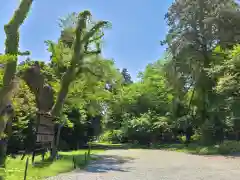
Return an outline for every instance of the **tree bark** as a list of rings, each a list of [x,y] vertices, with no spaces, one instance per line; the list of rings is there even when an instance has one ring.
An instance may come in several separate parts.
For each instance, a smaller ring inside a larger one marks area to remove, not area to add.
[[[66,121],[65,119],[63,123],[64,124],[59,124],[57,134],[56,140],[56,144],[55,147],[53,143],[52,152],[51,155],[52,153],[52,157],[56,157],[58,152],[58,148],[60,140],[60,136],[62,127],[65,125]]]
[[[5,170],[4,172],[5,166],[6,157],[7,147],[7,143],[5,139],[1,139],[0,142],[0,180],[3,180],[5,177]]]
[[[15,78],[17,63],[17,56],[19,53],[19,32],[18,32],[20,27],[26,18],[32,4],[33,0],[22,0],[19,6],[15,12],[9,23],[4,26],[5,34],[6,32],[5,49],[5,55],[9,58],[7,63],[5,66],[5,71],[3,77],[3,86],[0,90],[0,121],[4,121],[1,128],[0,135],[2,136],[5,130],[5,128],[8,122],[4,120],[4,116],[6,115],[4,111],[11,101],[11,97],[13,92],[13,90],[15,87],[15,81],[14,83]],[[6,140],[2,137],[0,137],[1,141],[0,148],[0,167],[5,168],[5,164],[7,147],[7,140]],[[0,174],[0,179],[4,179],[4,175]]]

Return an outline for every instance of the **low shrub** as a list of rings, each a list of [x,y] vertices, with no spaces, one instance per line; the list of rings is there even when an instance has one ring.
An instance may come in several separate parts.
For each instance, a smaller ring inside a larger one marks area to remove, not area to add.
[[[123,134],[124,133],[120,130],[113,130],[111,136],[111,142],[114,143],[118,143],[122,142]]]
[[[196,133],[195,134],[191,136],[191,141],[195,142],[199,142],[201,139],[201,135]]]
[[[123,134],[124,133],[120,130],[113,130],[111,131],[107,131],[102,134],[99,139],[101,143],[102,142],[107,142],[114,143],[118,143],[122,142]]]
[[[180,142],[184,144],[186,141],[186,136],[182,136],[181,135],[177,136],[177,138]]]
[[[201,148],[197,148],[196,150],[199,155],[205,155],[209,154],[209,148],[208,147],[205,147]]]
[[[236,153],[240,152],[240,141],[225,141],[219,145],[219,153],[222,154],[227,154]]]
[[[105,131],[104,133],[100,135],[99,140],[101,142],[112,142],[110,141],[111,131]]]

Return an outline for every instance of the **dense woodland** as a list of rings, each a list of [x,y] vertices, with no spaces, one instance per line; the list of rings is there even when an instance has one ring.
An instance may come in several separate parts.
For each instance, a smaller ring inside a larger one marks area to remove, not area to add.
[[[55,143],[59,150],[77,149],[82,147],[88,142],[94,140],[143,144],[181,142],[185,136],[185,143],[194,142],[209,145],[221,143],[225,140],[240,140],[240,25],[240,7],[232,0],[177,0],[170,6],[165,18],[169,28],[166,38],[160,42],[167,47],[164,57],[146,66],[145,70],[139,73],[137,82],[133,82],[126,68],[120,70],[115,65],[113,59],[106,59],[101,53],[104,33],[104,29],[111,27],[110,22],[100,21],[95,21],[89,11],[78,13],[73,13],[61,19],[59,30],[61,34],[58,41],[45,40],[46,46],[51,56],[47,59],[39,60],[31,59],[31,51],[20,52],[18,45],[19,37],[19,28],[27,16],[33,0],[22,0],[12,19],[4,27],[6,33],[5,52],[0,56],[1,66],[0,104],[1,164],[4,163],[5,151],[9,154],[25,150],[31,151],[34,142],[36,123],[36,111],[43,111],[56,117],[56,135],[60,125],[62,126],[59,144]],[[19,56],[25,57],[24,61],[17,61]]]

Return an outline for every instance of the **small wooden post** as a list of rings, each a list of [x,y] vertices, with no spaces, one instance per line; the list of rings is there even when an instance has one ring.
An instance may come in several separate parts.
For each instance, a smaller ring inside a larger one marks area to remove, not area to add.
[[[24,180],[26,180],[27,176],[28,165],[29,157],[27,157],[25,168],[24,175]]]
[[[85,152],[85,164],[87,164],[87,152]]]
[[[87,153],[88,157],[90,157],[91,149],[89,147],[88,151],[88,155]]]
[[[42,161],[44,161],[45,155],[45,150],[44,148],[42,154],[41,152]]]
[[[76,165],[75,158],[73,155],[73,168],[76,169]]]

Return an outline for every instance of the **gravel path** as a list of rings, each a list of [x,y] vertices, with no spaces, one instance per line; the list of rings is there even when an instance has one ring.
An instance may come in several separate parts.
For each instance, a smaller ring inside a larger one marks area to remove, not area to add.
[[[103,159],[93,163],[84,171],[77,171],[57,176],[58,177],[48,178],[48,180],[240,180],[240,158],[216,156],[203,156],[189,155],[184,153],[156,150],[108,150],[102,154],[104,158]]]

